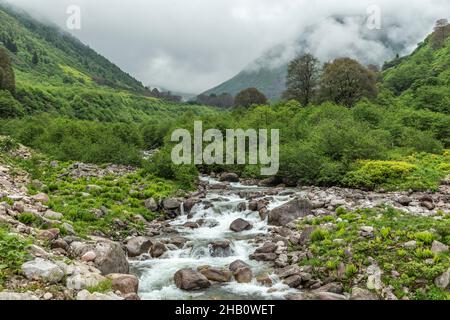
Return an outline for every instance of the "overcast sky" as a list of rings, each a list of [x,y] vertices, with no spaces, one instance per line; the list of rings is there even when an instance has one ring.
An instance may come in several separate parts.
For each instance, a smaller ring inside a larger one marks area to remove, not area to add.
[[[322,60],[326,60],[345,55],[352,56],[368,63],[381,63],[401,50],[405,53],[410,50],[431,31],[434,23],[439,18],[448,17],[450,10],[450,0],[203,0],[5,0],[23,8],[36,17],[51,21],[70,32],[147,85],[158,86],[185,92],[199,93],[229,79],[244,68],[255,68],[254,61],[272,48],[278,47],[278,58],[259,63],[277,65],[291,58],[299,51],[310,51]],[[68,16],[66,12],[68,5],[78,5],[81,10],[81,30],[68,30],[66,26]],[[376,16],[366,14],[371,5],[377,5],[381,11],[381,30],[367,28],[366,20]]]

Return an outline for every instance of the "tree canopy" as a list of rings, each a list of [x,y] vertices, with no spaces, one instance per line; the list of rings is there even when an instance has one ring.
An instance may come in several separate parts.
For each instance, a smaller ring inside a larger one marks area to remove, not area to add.
[[[267,103],[267,99],[265,95],[255,88],[249,88],[240,92],[236,95],[234,105],[240,107],[248,107],[254,104],[262,105]]]

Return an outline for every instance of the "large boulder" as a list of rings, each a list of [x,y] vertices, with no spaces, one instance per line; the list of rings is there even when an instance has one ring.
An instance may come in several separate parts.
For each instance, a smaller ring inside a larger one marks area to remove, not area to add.
[[[228,282],[231,280],[232,274],[231,272],[227,270],[223,270],[215,268],[209,267],[211,266],[207,266],[205,267],[201,267],[198,269],[200,273],[202,273],[208,280],[216,282]]]
[[[379,300],[376,294],[366,289],[365,289],[358,287],[353,287],[351,293],[350,300]]]
[[[229,270],[233,272],[234,272],[240,268],[251,267],[248,264],[241,260],[237,260],[233,262],[229,265]]]
[[[146,208],[150,211],[155,212],[158,210],[158,204],[155,200],[154,198],[150,198],[146,200],[145,200],[144,204]]]
[[[107,279],[100,274],[100,273],[83,268],[77,268],[75,272],[67,278],[66,283],[66,287],[69,289],[80,290],[87,289],[96,286]]]
[[[174,276],[174,280],[177,287],[180,289],[188,291],[204,289],[209,287],[210,283],[206,277],[201,273],[197,271],[192,269],[186,268],[187,269],[182,269],[176,272]]]
[[[112,289],[115,291],[119,291],[123,294],[138,293],[139,281],[137,277],[133,275],[123,274],[111,274],[106,277],[111,280],[112,284]]]
[[[308,199],[297,198],[279,207],[272,209],[269,213],[268,223],[271,225],[284,226],[290,222],[294,220],[311,214],[312,206],[311,202]]]
[[[61,281],[65,274],[63,270],[59,266],[52,262],[48,260],[40,258],[35,258],[34,260],[26,262],[22,266],[22,270],[25,276],[30,280],[38,280],[53,284]]]
[[[239,176],[235,173],[222,173],[220,177],[220,181],[229,182],[239,182]]]
[[[247,221],[243,219],[239,218],[240,219],[237,219],[231,223],[230,228],[232,231],[239,232],[252,229],[252,224]]]
[[[150,253],[153,258],[158,258],[162,256],[168,249],[167,248],[164,244],[160,242],[155,242],[157,243],[154,243],[150,250]]]
[[[128,254],[129,257],[134,257],[142,255],[140,254],[148,253],[152,245],[152,241],[148,238],[141,236],[130,239],[127,243],[126,247]]]
[[[114,242],[110,241],[101,241],[97,242],[94,248],[94,252],[96,253],[96,257],[94,261],[94,265],[101,271],[103,275],[107,275],[113,273],[127,274],[129,271],[129,264],[125,253],[122,249],[119,243]]]
[[[252,281],[253,275],[252,270],[248,267],[241,267],[234,271],[233,276],[234,274],[235,280],[239,283],[249,283]]]

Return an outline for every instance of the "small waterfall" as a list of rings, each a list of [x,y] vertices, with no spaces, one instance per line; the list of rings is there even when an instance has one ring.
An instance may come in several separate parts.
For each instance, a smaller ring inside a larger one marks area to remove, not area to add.
[[[180,208],[180,212],[183,217],[185,215],[184,202],[181,202]]]

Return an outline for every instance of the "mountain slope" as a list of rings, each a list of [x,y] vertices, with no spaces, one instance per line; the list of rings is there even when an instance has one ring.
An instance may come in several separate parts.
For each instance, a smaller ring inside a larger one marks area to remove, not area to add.
[[[27,14],[16,9],[0,3],[0,43],[11,51],[15,69],[19,71],[19,80],[21,72],[27,73],[28,80],[35,79],[39,82],[45,81],[54,84],[69,83],[73,81],[82,82],[95,82],[102,85],[138,92],[144,91],[144,87],[141,83],[99,54],[69,34],[53,26],[46,25],[33,19]]]
[[[287,64],[276,68],[262,68],[258,70],[245,70],[229,80],[205,92],[204,94],[214,94],[229,93],[234,96],[240,91],[253,86],[262,92],[271,100],[275,100],[280,98],[282,93],[285,89],[285,82],[287,71]]]

